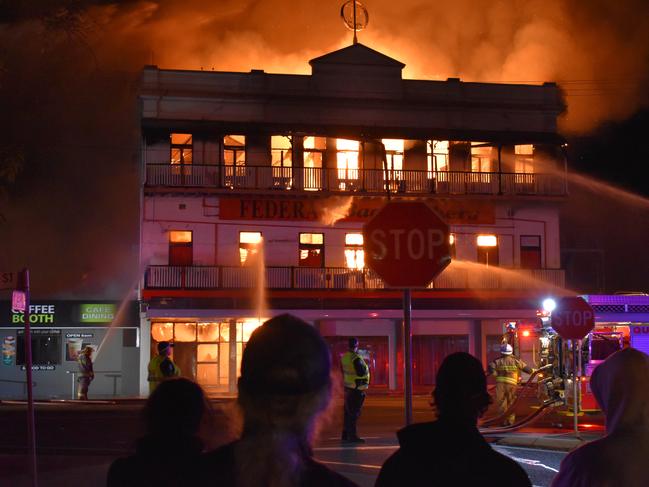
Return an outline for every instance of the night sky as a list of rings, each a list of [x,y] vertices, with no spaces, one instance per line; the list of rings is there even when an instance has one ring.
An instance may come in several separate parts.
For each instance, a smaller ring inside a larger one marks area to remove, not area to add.
[[[165,68],[248,71],[253,67],[271,72],[309,73],[308,60],[351,43],[351,36],[338,17],[341,1],[204,1],[192,0],[126,1],[0,0],[0,100],[2,135],[0,143],[0,271],[30,266],[35,297],[123,297],[136,279],[138,212],[138,126],[136,98],[139,74],[146,63]],[[368,30],[359,35],[363,43],[405,63],[405,78],[442,79],[455,76],[467,81],[530,82],[557,81],[565,91],[568,108],[560,123],[562,134],[568,139],[572,169],[648,197],[649,187],[641,171],[649,162],[646,140],[649,127],[649,3],[644,0],[609,1],[529,0],[365,1],[371,16]],[[562,208],[562,245],[566,247],[565,266],[579,274],[579,290],[649,290],[649,253],[645,250],[649,235],[649,201],[580,180],[571,181],[571,197]],[[23,162],[14,184],[6,183],[16,160]]]

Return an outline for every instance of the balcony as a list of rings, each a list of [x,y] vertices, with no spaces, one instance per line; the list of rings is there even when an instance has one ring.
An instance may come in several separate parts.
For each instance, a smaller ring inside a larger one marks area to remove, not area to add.
[[[544,290],[555,288],[563,288],[565,284],[564,269],[503,269],[495,268],[481,270],[448,268],[429,285],[429,289],[483,289]],[[257,269],[249,267],[211,266],[148,266],[145,276],[145,289],[181,289],[185,290],[224,289],[250,289],[258,286]],[[265,285],[266,289],[305,290],[376,290],[385,288],[384,282],[370,269],[354,270],[343,268],[275,267],[266,267],[265,272]]]
[[[412,195],[525,195],[560,196],[567,194],[566,181],[564,174],[547,174],[441,171],[405,170],[391,170],[386,185],[385,171],[378,169],[357,169],[349,170],[337,169],[277,167],[273,166],[238,166],[147,164],[145,186],[150,187],[215,188],[225,191],[278,190],[316,191],[339,193],[384,194],[388,188],[393,193]]]

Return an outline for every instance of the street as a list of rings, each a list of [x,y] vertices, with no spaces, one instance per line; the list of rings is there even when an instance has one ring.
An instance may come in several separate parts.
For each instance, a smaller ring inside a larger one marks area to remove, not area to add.
[[[41,487],[54,487],[70,485],[77,479],[85,479],[88,485],[104,485],[107,468],[115,458],[131,454],[135,440],[141,433],[140,412],[143,402],[133,400],[115,404],[103,403],[80,404],[75,402],[43,403],[37,405],[37,427],[38,461]],[[343,444],[339,441],[340,404],[335,401],[328,417],[324,422],[315,450],[315,458],[363,486],[372,486],[383,462],[397,447],[395,432],[403,425],[402,397],[368,396],[359,427],[367,443],[360,446]],[[0,440],[0,468],[2,484],[20,487],[30,485],[26,470],[26,442],[24,405],[4,402],[0,406],[0,424],[3,434]],[[534,486],[549,486],[565,452],[515,446],[493,445],[497,450],[518,462],[527,472]],[[202,435],[208,447],[213,448],[230,440],[236,433],[232,399],[213,401],[213,413],[203,429]],[[431,420],[428,396],[415,396],[414,401],[414,418],[416,422]],[[508,439],[535,438],[542,434],[549,436],[549,429],[545,428],[530,432],[510,434]],[[500,441],[502,437],[494,436],[489,441]],[[555,436],[561,436],[560,432],[554,431]]]

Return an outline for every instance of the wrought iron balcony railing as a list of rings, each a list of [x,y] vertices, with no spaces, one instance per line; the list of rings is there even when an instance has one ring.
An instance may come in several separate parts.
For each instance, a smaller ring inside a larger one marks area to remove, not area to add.
[[[412,194],[438,194],[445,195],[464,194],[511,195],[533,195],[558,196],[566,194],[566,180],[563,174],[547,174],[406,170],[393,170],[386,172],[380,169],[299,168],[270,166],[239,166],[146,164],[146,185],[150,187],[220,188],[226,190],[278,190],[323,191],[348,193],[353,192],[381,194],[388,190],[395,193]]]
[[[448,268],[428,286],[432,289],[538,289],[563,288],[565,284],[565,274],[563,269],[503,269],[497,268],[480,270]],[[257,269],[251,267],[209,266],[154,266],[148,266],[145,276],[145,288],[150,289],[252,289],[260,286]],[[268,289],[324,289],[347,290],[372,290],[385,288],[384,282],[372,271],[368,269],[354,270],[346,268],[276,267],[265,268],[264,287]]]

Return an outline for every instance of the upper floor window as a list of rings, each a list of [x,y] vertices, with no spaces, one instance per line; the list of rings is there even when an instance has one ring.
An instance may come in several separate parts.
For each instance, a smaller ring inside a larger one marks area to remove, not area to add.
[[[477,244],[477,261],[487,266],[497,266],[499,263],[498,240],[497,235],[478,235],[476,240]]]
[[[363,237],[362,233],[349,233],[345,235],[345,249],[344,251],[346,267],[350,269],[362,269],[365,267],[364,262]]]
[[[382,139],[386,151],[387,167],[389,171],[401,171],[403,168],[404,140],[400,139]]]
[[[431,176],[432,172],[445,171],[449,171],[449,141],[433,140],[429,140],[427,144],[427,161],[429,176]]]
[[[277,135],[279,136],[271,136],[271,150],[272,166],[287,167],[292,167],[292,146],[291,139],[287,136]]]
[[[537,269],[541,268],[541,236],[535,235],[520,235],[520,267],[527,269]]]
[[[357,140],[340,139],[336,139],[337,159],[338,178],[343,180],[358,179],[359,175],[359,154],[360,144]]]
[[[486,143],[476,143],[479,145],[471,145],[471,172],[492,172],[492,155],[493,147],[484,145]]]
[[[531,174],[534,172],[533,167],[533,160],[534,146],[531,144],[526,144],[522,145],[515,145],[515,165],[514,169],[515,173],[523,174]]]
[[[450,253],[451,259],[456,259],[456,236],[454,233],[450,233],[449,236],[449,241]]]
[[[324,267],[324,234],[320,233],[299,233],[299,266],[304,267]]]
[[[224,165],[237,166],[245,165],[245,159],[246,139],[245,135],[227,135],[223,137],[224,155]]]
[[[322,168],[323,156],[326,149],[326,137],[321,137],[309,136],[303,138],[304,160],[304,168]]]
[[[263,241],[261,232],[252,232],[242,231],[239,235],[239,256],[241,265],[252,265],[255,259],[260,255],[261,245],[263,245]]]
[[[171,230],[169,233],[169,266],[191,266],[193,263],[193,235],[192,231],[182,230]]]
[[[191,164],[193,160],[193,147],[192,134],[178,133],[170,133],[170,145],[171,149],[170,158],[171,165],[180,164]]]

